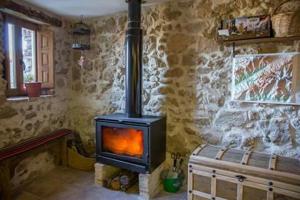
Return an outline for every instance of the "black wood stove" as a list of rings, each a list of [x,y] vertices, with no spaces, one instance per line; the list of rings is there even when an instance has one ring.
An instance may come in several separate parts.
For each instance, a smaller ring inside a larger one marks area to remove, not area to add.
[[[157,116],[142,116],[142,54],[143,50],[141,22],[141,0],[128,0],[128,29],[126,32],[126,54],[126,114],[115,114],[100,116],[96,116],[96,156],[97,162],[105,164],[111,165],[141,173],[150,173],[165,160],[166,146],[166,118]]]

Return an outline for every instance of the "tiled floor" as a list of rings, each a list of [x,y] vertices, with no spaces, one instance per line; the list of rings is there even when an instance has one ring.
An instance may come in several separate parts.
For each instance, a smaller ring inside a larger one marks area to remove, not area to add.
[[[122,192],[112,191],[98,186],[94,184],[94,174],[91,172],[85,172],[63,167],[58,167],[52,171],[45,176],[40,178],[32,183],[25,187],[21,193],[17,195],[16,200],[83,200],[141,200],[137,194],[127,194]],[[154,200],[186,200],[186,193],[173,194],[163,193]]]

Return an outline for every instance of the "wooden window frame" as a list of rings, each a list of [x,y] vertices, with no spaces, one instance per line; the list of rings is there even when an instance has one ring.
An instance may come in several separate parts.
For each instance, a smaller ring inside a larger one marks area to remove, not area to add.
[[[42,51],[41,46],[40,35],[43,34],[45,35],[45,30],[41,30],[40,26],[31,22],[29,22],[7,14],[4,14],[4,39],[5,63],[5,78],[8,82],[7,87],[7,97],[16,96],[27,96],[26,90],[24,86],[23,67],[22,62],[23,64],[22,45],[22,28],[30,29],[30,30],[34,31],[35,37],[34,45],[35,51],[35,68],[36,66],[35,73],[36,71],[35,78],[36,81],[42,82],[42,88],[44,92],[42,93],[48,94],[48,90],[53,89],[54,87],[54,70],[53,47],[53,32],[49,31],[49,34],[51,38],[50,42],[50,46],[51,50],[50,57],[48,57],[50,64],[48,67],[48,76],[49,82],[43,82],[43,77],[40,75],[43,70],[44,66],[42,66],[40,59]],[[10,69],[8,39],[8,24],[12,24],[15,25],[15,51],[16,59],[15,57],[16,67],[16,89],[11,89],[10,86],[11,81],[10,78]]]

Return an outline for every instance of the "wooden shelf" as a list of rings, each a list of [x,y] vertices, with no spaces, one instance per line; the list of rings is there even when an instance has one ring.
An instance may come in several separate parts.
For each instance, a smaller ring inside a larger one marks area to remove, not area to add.
[[[237,40],[225,41],[221,41],[219,42],[226,46],[233,45],[231,44],[240,45],[253,44],[258,43],[256,44],[263,43],[280,42],[292,42],[296,40],[300,40],[300,36],[295,36],[291,37],[280,37],[262,38],[249,39]]]

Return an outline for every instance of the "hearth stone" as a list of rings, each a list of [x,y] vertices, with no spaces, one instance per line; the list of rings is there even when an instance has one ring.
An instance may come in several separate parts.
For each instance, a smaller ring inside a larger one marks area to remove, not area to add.
[[[158,195],[158,193],[162,190],[162,186],[161,182],[160,177],[161,172],[166,168],[166,162],[164,162],[159,166],[150,174],[149,173],[145,174],[140,173],[139,176],[139,196],[144,200],[149,200]],[[96,163],[95,166],[95,184],[102,186],[103,186],[103,182],[106,178],[110,177],[114,174],[120,170],[120,168],[113,167],[113,166]]]

